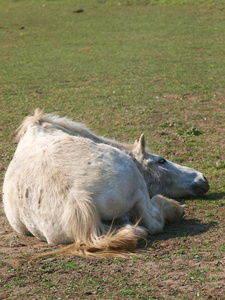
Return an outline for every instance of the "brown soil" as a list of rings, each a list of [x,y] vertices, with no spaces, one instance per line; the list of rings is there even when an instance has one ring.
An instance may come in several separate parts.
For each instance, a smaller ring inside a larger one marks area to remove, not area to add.
[[[184,219],[178,223],[168,225],[165,229],[165,233],[149,237],[146,243],[141,245],[132,258],[127,260],[121,259],[98,260],[73,257],[53,257],[37,260],[28,264],[28,259],[32,256],[54,248],[32,237],[25,237],[17,234],[10,227],[2,209],[0,215],[1,228],[0,255],[1,268],[0,273],[0,299],[113,299],[117,298],[148,299],[224,299],[225,279],[225,249],[224,238],[225,230],[224,221],[225,207],[222,200],[218,200],[221,205],[219,211],[215,211],[215,204],[211,204],[206,197],[206,204],[211,213],[206,213],[205,209],[194,200],[188,205]]]

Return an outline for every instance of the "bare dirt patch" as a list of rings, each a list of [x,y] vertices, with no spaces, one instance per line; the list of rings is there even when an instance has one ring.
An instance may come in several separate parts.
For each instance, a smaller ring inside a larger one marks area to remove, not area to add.
[[[74,257],[53,257],[45,259],[39,259],[31,263],[27,262],[31,256],[41,253],[53,247],[32,237],[26,237],[19,235],[12,230],[7,221],[2,208],[0,215],[1,229],[0,254],[1,260],[0,282],[1,286],[0,299],[16,299],[20,298],[31,299],[104,299],[124,298],[159,299],[223,299],[225,284],[225,247],[223,240],[225,229],[224,222],[225,206],[221,204],[223,200],[218,200],[221,205],[218,213],[215,208],[215,204],[206,201],[206,207],[210,208],[210,213],[202,207],[198,209],[199,204],[195,200],[187,206],[185,218],[178,223],[168,225],[165,229],[165,233],[154,236],[149,236],[146,244],[142,243],[133,258],[126,260],[121,259],[99,260]]]

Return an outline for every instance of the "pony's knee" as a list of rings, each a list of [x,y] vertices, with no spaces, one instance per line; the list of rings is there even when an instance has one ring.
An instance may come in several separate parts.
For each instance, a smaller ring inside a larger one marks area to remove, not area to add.
[[[155,234],[163,232],[164,224],[164,217],[156,207],[152,206],[151,207],[151,208],[144,211],[140,219],[140,223],[141,225],[143,224],[147,229],[150,235],[151,234]]]

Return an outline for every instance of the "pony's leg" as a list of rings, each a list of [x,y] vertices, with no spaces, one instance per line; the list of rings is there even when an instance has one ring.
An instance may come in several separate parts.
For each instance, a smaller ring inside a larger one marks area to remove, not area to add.
[[[147,196],[141,191],[137,191],[135,195],[136,199],[136,203],[134,209],[136,214],[139,219],[140,217],[142,222],[149,232],[150,234],[154,234],[162,232],[166,221],[173,221],[180,218],[184,212],[182,207],[176,201],[168,199],[159,195],[155,196],[151,199]]]
[[[154,234],[162,232],[163,230],[164,223],[162,222],[162,218],[160,215],[160,211],[155,207],[153,205],[150,201],[150,199],[147,193],[143,193],[143,191],[139,190],[134,194],[135,205],[133,209],[135,213],[135,215],[137,219],[141,219],[141,223],[145,226],[150,234]]]
[[[156,195],[150,200],[153,206],[157,208],[160,212],[160,214],[164,219],[164,223],[167,222],[173,222],[179,220],[184,214],[184,205],[179,204],[177,201],[170,199],[160,195]]]

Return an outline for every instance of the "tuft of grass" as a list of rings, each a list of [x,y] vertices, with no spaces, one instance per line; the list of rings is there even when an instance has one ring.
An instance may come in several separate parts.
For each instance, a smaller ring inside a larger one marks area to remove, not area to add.
[[[196,136],[198,136],[203,133],[198,129],[198,128],[194,126],[195,127],[191,127],[191,128],[186,130],[178,129],[177,131],[177,135],[181,136],[186,137],[189,135]]]

